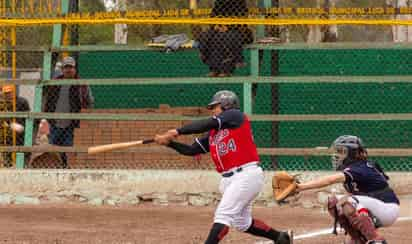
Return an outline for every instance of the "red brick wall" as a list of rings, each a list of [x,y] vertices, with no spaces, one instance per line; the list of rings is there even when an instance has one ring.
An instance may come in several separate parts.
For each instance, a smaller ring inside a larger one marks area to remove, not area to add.
[[[86,153],[68,154],[69,168],[130,169],[204,169],[213,167],[208,155],[202,155],[202,159],[199,161],[192,157],[182,156],[171,149],[153,144],[139,146],[127,150],[93,155],[87,155]],[[75,146],[90,146],[123,142],[152,138],[154,135],[165,132],[170,129],[177,128],[188,122],[179,121],[96,121],[91,120],[87,121],[81,121],[80,128],[75,129],[74,140]],[[93,109],[82,112],[105,113],[115,113],[164,114],[169,114],[191,116],[206,116],[210,113],[205,109],[196,107],[176,107],[172,108],[166,105],[162,105],[155,109],[125,109],[107,110]],[[189,144],[193,143],[194,136],[180,136],[179,141]]]

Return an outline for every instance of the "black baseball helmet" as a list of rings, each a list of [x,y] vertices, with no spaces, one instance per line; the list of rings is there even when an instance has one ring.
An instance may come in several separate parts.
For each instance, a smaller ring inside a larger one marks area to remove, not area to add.
[[[238,96],[233,92],[231,91],[225,90],[221,90],[223,91],[219,91],[213,96],[211,101],[207,106],[208,109],[212,109],[215,105],[220,104],[223,110],[234,109],[240,109],[240,104]]]
[[[332,144],[333,153],[332,158],[332,163],[333,167],[337,170],[342,170],[353,162],[357,160],[357,155],[361,152],[367,152],[361,138],[351,135],[342,135],[337,138]]]

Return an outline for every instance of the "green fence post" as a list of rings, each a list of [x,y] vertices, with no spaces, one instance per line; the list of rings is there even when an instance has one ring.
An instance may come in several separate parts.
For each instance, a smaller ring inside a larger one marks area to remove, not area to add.
[[[33,128],[34,120],[31,118],[26,118],[25,123],[25,131],[24,146],[33,146]],[[51,74],[52,54],[51,52],[45,52],[43,62],[43,80],[47,80],[51,78]],[[41,112],[42,96],[42,85],[35,85],[34,103],[33,112]],[[53,32],[52,47],[61,47],[62,31],[62,24],[57,24],[53,26]],[[24,153],[16,153],[16,169],[23,169],[25,164]],[[62,14],[67,14],[69,10],[69,6],[70,0],[62,0],[61,4]]]
[[[261,38],[265,37],[265,25],[258,25],[256,29],[256,36],[257,38]],[[258,3],[259,8],[271,8],[272,6],[272,0],[260,0]],[[265,18],[265,16],[262,16],[260,17]]]
[[[243,84],[244,98],[244,112],[248,114],[252,114],[253,112],[253,108],[252,87],[252,83],[248,82],[247,82]],[[259,49],[255,48],[251,50],[251,75],[254,79],[259,77]],[[257,28],[256,39],[265,37],[265,26],[263,25],[258,25]],[[272,0],[259,0],[258,5],[261,8],[268,8],[272,6]],[[263,19],[266,16],[262,16]]]
[[[243,109],[245,113],[250,115],[253,113],[252,108],[252,85],[250,82],[246,82],[244,83],[243,84],[243,89],[244,103],[243,101],[244,106]]]
[[[246,82],[243,84],[244,108],[244,112],[248,114],[252,114],[253,112],[252,84],[251,82]],[[251,76],[256,79],[259,75],[259,50],[257,49],[251,49]],[[263,25],[258,25],[257,27],[256,38],[261,38],[265,36],[265,26]],[[258,5],[261,8],[266,7],[270,7],[271,5],[271,0],[259,0]],[[261,17],[264,18],[264,16]]]
[[[243,83],[243,89],[244,103],[243,101],[244,107],[244,112],[248,114],[252,114],[253,113],[252,109],[253,105],[252,90],[252,83],[248,81]],[[251,56],[250,60],[251,64],[251,77],[254,78],[258,78],[259,74],[259,50],[257,49],[251,49]]]
[[[56,24],[54,25],[53,26],[53,34],[52,47],[60,47],[61,43],[62,35],[62,25],[60,24]],[[69,10],[69,6],[70,0],[62,0],[61,3],[61,12],[63,15],[67,14]]]
[[[33,144],[33,139],[34,119],[32,118],[26,118],[25,123],[25,132],[24,145],[27,146],[32,146]],[[50,79],[51,73],[51,56],[52,56],[51,52],[48,51],[44,53],[43,62],[43,79],[47,80]],[[34,101],[33,112],[41,112],[42,104],[42,85],[36,85],[35,88]],[[16,166],[17,169],[23,169],[24,167],[24,154],[22,153],[17,153],[17,157]]]

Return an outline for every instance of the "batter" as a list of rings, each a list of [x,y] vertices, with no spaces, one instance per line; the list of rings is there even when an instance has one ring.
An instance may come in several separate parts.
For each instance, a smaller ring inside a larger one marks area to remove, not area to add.
[[[220,242],[232,227],[239,231],[273,240],[277,244],[291,244],[293,240],[292,231],[277,231],[261,221],[252,217],[252,203],[264,186],[264,176],[263,171],[259,164],[259,158],[253,138],[250,121],[246,115],[239,110],[240,106],[239,100],[236,94],[230,91],[219,91],[213,97],[207,108],[212,111],[213,116],[207,119],[196,121],[180,128],[171,130],[154,138],[156,142],[174,149],[181,154],[191,156],[210,152],[216,169],[222,176],[219,189],[222,194],[222,198],[215,212],[214,222],[205,244],[215,244]],[[197,134],[207,132],[205,136],[196,139],[192,145],[186,145],[172,140],[180,135]]]

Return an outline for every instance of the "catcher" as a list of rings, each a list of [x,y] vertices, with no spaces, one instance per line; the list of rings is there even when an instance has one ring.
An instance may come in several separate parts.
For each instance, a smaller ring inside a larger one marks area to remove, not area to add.
[[[338,222],[348,235],[345,241],[346,244],[382,244],[387,243],[384,238],[378,233],[377,228],[390,226],[396,221],[399,215],[400,203],[397,196],[388,184],[389,177],[383,171],[380,165],[367,159],[367,152],[359,137],[350,135],[345,135],[337,138],[332,145],[333,152],[332,163],[335,168],[339,173],[329,176],[300,184],[290,180],[289,187],[284,188],[284,191],[277,192],[280,200],[282,200],[292,194],[306,190],[319,188],[338,183],[342,183],[348,194],[341,196],[331,196],[328,200],[328,211],[335,220],[335,229],[334,233],[336,233],[336,225]]]
[[[236,94],[230,91],[219,91],[213,97],[208,107],[214,115],[207,119],[196,121],[181,128],[170,130],[162,135],[157,135],[155,139],[157,143],[168,146],[181,154],[191,156],[210,152],[217,170],[222,176],[219,188],[222,194],[222,198],[216,210],[213,224],[205,244],[218,244],[229,231],[230,226],[240,231],[272,240],[277,244],[291,244],[293,240],[292,233],[288,232],[277,231],[258,219],[252,218],[252,203],[262,189],[264,182],[264,174],[260,166],[256,146],[253,140],[251,125],[246,115],[239,110],[239,100]],[[208,132],[205,136],[199,138],[191,145],[182,144],[171,140],[181,135],[202,133]]]

